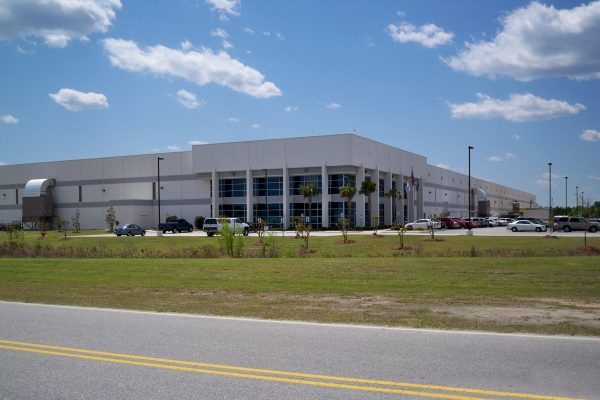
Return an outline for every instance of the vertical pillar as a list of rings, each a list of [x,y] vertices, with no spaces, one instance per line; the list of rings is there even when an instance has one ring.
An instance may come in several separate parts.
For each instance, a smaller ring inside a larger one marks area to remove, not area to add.
[[[327,228],[329,227],[329,206],[330,196],[328,192],[328,173],[326,164],[323,161],[321,168],[321,179],[322,183],[321,194],[321,204],[322,212],[321,217],[322,223],[322,227]]]
[[[422,195],[424,188],[423,189],[423,184],[422,177],[418,179],[418,185],[415,185],[415,194],[417,202],[417,207],[418,211],[417,215],[417,219],[423,217],[424,205],[424,196]]]
[[[249,165],[246,170],[246,222],[252,222],[253,220],[253,181],[252,171]]]
[[[394,217],[393,214],[393,202],[397,202],[397,200],[390,197],[387,197],[385,201],[385,215],[383,223],[386,225],[392,225]],[[384,189],[387,193],[392,187],[392,173],[389,169],[385,178],[385,185]]]
[[[213,168],[211,176],[212,182],[212,197],[211,201],[212,207],[212,217],[219,217],[219,210],[218,205],[219,205],[218,201],[219,197],[219,187],[218,176],[216,171],[217,170]]]
[[[379,182],[380,172],[377,167],[372,173],[372,180],[376,183],[376,188],[375,192],[371,195],[372,203],[373,204],[369,204],[370,209],[371,221],[368,221],[370,226],[373,226],[373,217],[375,216],[379,217],[379,204],[380,200],[379,191]],[[378,221],[377,225],[381,224],[385,221]]]
[[[358,193],[359,190],[362,183],[365,179],[365,169],[361,162],[358,174],[357,173],[356,181],[357,195],[355,196],[356,206],[356,226],[366,226],[365,219],[365,196]]]
[[[408,184],[408,188],[410,189],[408,192],[408,203],[407,208],[408,218],[408,222],[410,222],[415,220],[415,211],[414,196],[414,192],[415,188],[413,187],[412,186],[412,182],[409,177]]]
[[[289,203],[288,199],[289,191],[289,172],[287,167],[284,163],[283,170],[283,194],[282,198],[283,206],[283,229],[288,229],[290,224],[289,211]]]
[[[407,200],[404,195],[404,178],[402,174],[397,178],[397,187],[402,195],[402,198],[399,205],[399,210],[397,210],[397,213],[399,213],[399,219],[398,223],[402,225],[404,225],[405,215],[404,208],[406,204]]]

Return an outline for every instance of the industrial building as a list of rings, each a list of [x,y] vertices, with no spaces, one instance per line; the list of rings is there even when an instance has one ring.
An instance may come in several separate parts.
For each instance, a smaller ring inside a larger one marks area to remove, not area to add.
[[[292,227],[294,217],[309,217],[309,207],[299,190],[302,184],[314,183],[321,193],[312,199],[310,219],[314,227],[336,228],[341,215],[349,217],[353,226],[387,225],[419,218],[446,214],[468,217],[469,191],[468,176],[428,164],[425,157],[353,134],[330,135],[195,145],[188,151],[0,166],[0,224],[16,221],[32,224],[41,219],[51,222],[60,219],[70,221],[76,212],[82,228],[104,228],[107,211],[112,207],[120,223],[135,223],[147,228],[157,227],[159,220],[173,215],[193,221],[196,216],[223,216],[238,217],[250,222],[266,218],[271,228]],[[503,185],[471,177],[472,216],[501,215],[519,208],[537,207],[535,195]],[[378,188],[369,196],[355,194],[350,210],[339,193],[340,187],[349,184],[359,188],[364,180],[373,180]],[[389,191],[396,188],[400,198],[392,198]]]

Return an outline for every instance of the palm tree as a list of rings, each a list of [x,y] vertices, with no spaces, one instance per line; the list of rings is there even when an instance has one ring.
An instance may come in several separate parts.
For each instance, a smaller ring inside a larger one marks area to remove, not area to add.
[[[312,225],[312,199],[320,194],[320,190],[315,183],[304,184],[299,186],[299,191],[302,196],[306,199],[308,199],[309,209],[309,219],[311,227]]]
[[[359,193],[363,195],[366,195],[368,199],[369,208],[371,209],[371,213],[370,214],[372,213],[373,209],[371,199],[371,194],[376,191],[377,187],[377,184],[373,181],[369,179],[367,179],[361,183],[361,187]],[[371,220],[373,216],[371,214],[371,218]],[[369,223],[371,225],[370,220]]]
[[[397,200],[402,199],[402,192],[398,189],[395,187],[390,188],[385,194],[385,196],[391,198],[392,200],[392,212],[394,221],[397,223],[396,218]]]
[[[346,216],[349,220],[350,219],[350,215],[352,199],[356,195],[357,191],[357,189],[349,183],[347,183],[347,184],[339,189],[339,196],[346,199]]]

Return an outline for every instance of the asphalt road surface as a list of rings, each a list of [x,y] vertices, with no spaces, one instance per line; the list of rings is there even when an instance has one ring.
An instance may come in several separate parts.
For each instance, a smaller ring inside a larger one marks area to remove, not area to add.
[[[0,399],[383,399],[600,399],[600,338],[495,334],[317,324],[79,308],[0,302]]]

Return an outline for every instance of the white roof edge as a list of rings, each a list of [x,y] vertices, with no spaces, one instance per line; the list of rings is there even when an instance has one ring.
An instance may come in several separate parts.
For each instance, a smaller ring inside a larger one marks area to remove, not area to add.
[[[47,178],[43,178],[41,179],[34,179],[30,180],[26,183],[25,188],[23,193],[23,197],[39,197],[46,194],[48,187],[55,185],[55,179]]]

